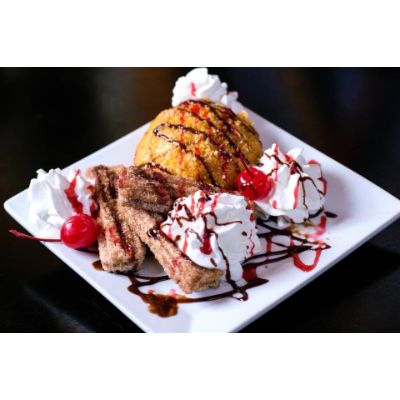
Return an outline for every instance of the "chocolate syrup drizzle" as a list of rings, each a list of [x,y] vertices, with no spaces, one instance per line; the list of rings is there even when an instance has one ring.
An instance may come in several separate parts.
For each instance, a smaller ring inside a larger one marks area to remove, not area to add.
[[[212,168],[202,156],[195,146],[188,146],[182,140],[185,133],[204,136],[213,146],[217,148],[223,167],[228,165],[228,161],[235,160],[235,168],[238,173],[241,168],[240,163],[250,163],[232,137],[236,136],[242,140],[244,139],[238,130],[236,124],[244,127],[248,132],[257,137],[257,133],[253,127],[247,124],[236,116],[231,110],[225,107],[218,108],[214,106],[209,102],[204,100],[187,100],[179,105],[178,108],[181,112],[189,114],[200,122],[207,122],[209,129],[205,131],[194,128],[188,127],[182,124],[173,124],[165,123],[161,124],[152,131],[154,135],[170,143],[179,148],[183,153],[190,154],[200,162],[206,172],[211,183],[216,186],[219,186],[212,172]],[[177,130],[181,131],[181,138],[178,140],[172,138],[166,134],[166,129]],[[200,106],[206,109],[205,117],[199,116]],[[217,121],[217,125],[209,117],[210,112]],[[216,141],[215,138],[223,138],[222,142]],[[227,147],[227,143],[234,150],[232,151]],[[224,173],[221,179],[226,179],[226,174]]]
[[[209,107],[209,109],[218,121],[222,123],[225,129],[220,128],[208,118],[204,118],[199,115],[199,113],[196,113],[186,108],[187,104],[188,105],[192,103],[188,101],[181,104],[178,108],[181,111],[191,115],[193,117],[202,122],[206,122],[210,128],[215,130],[216,134],[221,135],[230,145],[236,151],[229,156],[235,156],[235,158],[240,160],[242,156],[247,164],[249,164],[249,162],[242,152],[239,147],[234,141],[229,134],[233,132],[233,128],[218,116],[218,114]],[[202,132],[209,137],[210,132]]]
[[[242,120],[239,120],[234,112],[230,108],[222,106],[218,108],[214,106],[211,102],[203,99],[190,99],[180,104],[182,105],[187,104],[200,104],[209,108],[209,109],[218,120],[226,125],[226,128],[230,130],[235,128],[231,126],[233,121],[237,120],[253,135],[258,137],[258,133],[256,131],[253,127]]]
[[[157,163],[153,162],[150,162],[139,165],[142,167],[145,168],[157,169],[163,172],[167,173],[171,175],[171,173],[168,169],[161,165]]]
[[[258,233],[258,236],[265,239],[269,248],[273,244],[283,249],[273,251],[269,250],[264,253],[258,254],[248,258],[242,265],[245,275],[247,270],[253,270],[261,266],[281,261],[288,258],[293,258],[297,267],[305,271],[309,271],[315,268],[318,262],[319,256],[318,254],[323,250],[329,249],[331,247],[327,243],[311,239],[307,236],[294,233],[291,228],[279,229],[268,222],[273,221],[272,218],[268,220],[258,219],[257,224],[259,229],[266,229],[266,232]],[[297,263],[298,259],[298,255],[307,251],[312,251],[316,252],[314,263],[310,265],[308,265],[301,263]],[[290,239],[290,245],[284,245],[283,243],[273,240],[278,237],[286,237]],[[323,223],[325,216],[323,216],[321,223]]]
[[[149,291],[146,293],[140,290],[140,288],[158,283],[170,279],[166,276],[154,278],[143,279],[143,277],[136,275],[130,275],[131,284],[128,288],[129,291],[134,294],[139,296],[144,302],[148,304],[149,311],[161,317],[168,317],[176,315],[178,311],[178,305],[180,304],[205,302],[218,300],[230,297],[240,301],[244,301],[248,300],[248,295],[247,290],[261,285],[268,282],[268,280],[260,278],[253,279],[242,286],[233,285],[231,290],[225,292],[212,295],[195,298],[179,295],[165,295],[152,292],[154,291]],[[241,297],[236,297],[238,293]]]
[[[223,143],[218,143],[210,133],[210,131],[204,131],[186,126],[181,124],[177,124],[163,123],[157,129],[161,127],[165,127],[174,130],[178,130],[182,133],[189,133],[193,135],[200,135],[206,138],[217,150],[221,159],[237,160],[237,157],[234,158],[234,155],[239,154],[244,157],[239,148],[227,135],[223,134],[223,135],[235,149],[234,153],[230,152]],[[206,119],[201,119],[196,113],[189,113],[195,116],[200,120],[210,122]],[[239,172],[240,171],[240,167],[237,161],[236,162],[236,171]],[[185,110],[184,110],[185,112],[190,112]],[[217,132],[222,132],[221,130]],[[194,154],[196,155],[196,151]]]
[[[167,127],[169,124],[162,124],[153,130],[153,134],[158,137],[170,143],[179,148],[182,152],[190,154],[198,160],[199,160],[206,172],[210,180],[213,185],[217,186],[217,183],[213,175],[210,167],[205,160],[199,153],[194,150],[189,149],[186,145],[179,140],[174,139],[162,132],[163,128]]]
[[[226,267],[226,279],[232,289],[217,294],[193,298],[184,295],[155,293],[154,290],[145,291],[141,289],[170,279],[165,275],[157,277],[144,276],[136,273],[128,273],[131,284],[127,289],[132,293],[138,296],[148,305],[149,311],[163,317],[169,317],[177,314],[179,304],[196,303],[212,301],[228,298],[233,298],[239,301],[246,301],[249,297],[248,290],[265,284],[269,281],[257,276],[257,268],[266,268],[271,264],[287,259],[293,259],[294,265],[304,271],[310,271],[317,266],[319,258],[321,252],[331,247],[319,239],[313,238],[307,234],[298,233],[290,227],[281,230],[275,226],[276,218],[271,217],[267,220],[257,219],[258,231],[263,231],[257,235],[266,240],[266,251],[248,258],[242,263],[243,272],[242,276],[245,283],[239,284],[231,279],[228,261],[225,256]],[[305,264],[299,259],[299,254],[310,251],[315,253],[314,262],[310,265]],[[161,230],[152,228],[147,234],[157,239],[162,234],[170,240]],[[336,218],[336,214],[325,211],[321,218],[320,224],[325,226],[326,218]],[[277,239],[284,237],[289,238],[289,244],[284,244]],[[214,213],[210,211],[209,215],[214,216],[216,225],[225,225],[219,223]],[[101,269],[101,262],[98,261],[92,265],[97,269]],[[271,251],[272,244],[281,249]],[[192,215],[190,209],[186,209],[188,216]]]

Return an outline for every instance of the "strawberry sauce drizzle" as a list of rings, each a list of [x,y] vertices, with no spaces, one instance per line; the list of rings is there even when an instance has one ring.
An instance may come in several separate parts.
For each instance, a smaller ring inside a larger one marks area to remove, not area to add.
[[[268,264],[280,261],[288,258],[292,258],[295,266],[303,271],[308,272],[314,269],[318,264],[322,251],[331,247],[321,239],[326,230],[327,215],[322,215],[319,224],[314,226],[315,231],[311,234],[303,233],[305,234],[294,233],[291,228],[279,229],[271,225],[268,220],[258,220],[258,226],[262,229],[267,229],[267,232],[259,233],[259,237],[266,239],[266,252],[262,254],[258,254],[251,257],[246,260],[243,265],[243,269],[252,268],[256,268],[262,266],[268,266]],[[315,252],[313,260],[311,264],[307,264],[302,261],[299,254],[310,251]],[[280,237],[287,237],[289,240],[289,245],[285,245],[280,241],[278,242],[273,240]],[[277,246],[279,250],[272,251],[272,244]]]
[[[64,191],[64,192],[74,211],[78,214],[83,213],[83,204],[79,201],[78,196],[75,190],[77,182],[78,175],[80,174],[80,169],[77,169],[74,176],[73,180],[70,183],[68,187]]]
[[[196,86],[192,81],[191,83],[191,95],[194,97],[196,97],[196,90],[197,90]]]
[[[184,243],[182,248],[182,252],[185,254],[187,253],[188,243],[188,237],[189,233],[188,230],[186,230],[184,236]]]
[[[253,233],[251,230],[250,233],[249,240],[251,244],[250,252],[250,256],[253,256],[254,254],[255,244],[252,236],[253,234]]]
[[[300,178],[299,178],[296,185],[294,192],[294,200],[293,209],[296,209],[298,204],[299,190],[300,182]]]
[[[321,256],[322,248],[318,248],[315,250],[315,254],[313,262],[310,264],[305,264],[300,258],[299,254],[295,252],[292,255],[293,261],[295,266],[301,270],[305,272],[309,272],[313,270],[317,265]],[[294,247],[294,243],[295,242],[291,241],[291,247]]]
[[[211,237],[210,232],[206,229],[203,234],[203,243],[200,249],[201,252],[206,255],[211,255],[213,250],[212,251],[211,241]]]
[[[179,258],[178,256],[176,257],[172,260],[172,265],[174,269],[177,269],[179,266]]]
[[[324,233],[325,235],[327,222],[327,217],[326,215],[322,215],[320,221],[320,222],[316,227],[316,235],[319,236],[319,239]]]

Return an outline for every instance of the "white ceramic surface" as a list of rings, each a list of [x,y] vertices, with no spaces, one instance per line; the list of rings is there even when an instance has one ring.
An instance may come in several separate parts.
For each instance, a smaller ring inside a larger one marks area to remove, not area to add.
[[[129,279],[123,276],[110,274],[93,269],[92,262],[98,258],[94,255],[75,251],[57,243],[45,243],[44,245],[87,281],[143,330],[150,332],[196,332],[203,331],[226,332],[238,331],[291,295],[321,274],[395,220],[400,214],[400,201],[374,184],[259,116],[249,111],[265,147],[276,141],[285,152],[293,147],[303,147],[305,158],[318,160],[321,164],[328,183],[328,191],[326,210],[336,213],[338,218],[329,220],[327,229],[328,241],[332,248],[323,252],[318,265],[312,272],[303,272],[294,267],[291,258],[272,265],[262,275],[270,280],[266,285],[250,289],[248,302],[240,302],[231,298],[227,298],[212,302],[189,304],[181,304],[177,315],[169,318],[161,318],[149,312],[145,303],[139,298],[128,291]],[[131,164],[135,147],[147,126],[147,124],[65,169],[78,168],[84,169],[97,164]],[[25,190],[8,200],[4,205],[9,214],[32,234],[36,234],[28,219],[27,191]],[[156,287],[164,292],[177,287],[171,282],[162,282]],[[147,259],[145,269],[149,270],[161,268],[153,259]]]

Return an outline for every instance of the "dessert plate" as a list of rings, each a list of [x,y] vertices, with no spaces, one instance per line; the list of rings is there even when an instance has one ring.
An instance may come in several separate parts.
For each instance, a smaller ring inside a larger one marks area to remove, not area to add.
[[[310,272],[304,272],[296,268],[290,258],[268,266],[263,276],[270,281],[265,285],[249,289],[249,301],[241,301],[231,298],[226,298],[210,302],[187,304],[180,304],[177,315],[167,318],[162,318],[148,311],[148,306],[138,297],[128,291],[130,282],[128,277],[104,272],[93,268],[92,263],[99,258],[95,255],[76,251],[58,243],[42,243],[51,251],[88,282],[137,325],[146,332],[231,332],[238,331],[306,285],[395,220],[400,216],[400,201],[374,184],[337,162],[254,113],[248,110],[250,116],[254,122],[265,148],[276,142],[284,151],[296,147],[303,147],[305,158],[319,160],[328,183],[328,192],[325,209],[338,215],[336,219],[329,219],[327,228],[328,242],[331,248],[323,252],[316,268]],[[65,169],[78,168],[85,169],[97,164],[113,165],[118,164],[131,164],[134,149],[147,127],[147,124]],[[6,201],[5,208],[9,214],[33,235],[37,234],[28,219],[28,210],[27,189]],[[150,258],[145,260],[145,270],[156,270],[160,268],[154,259]]]

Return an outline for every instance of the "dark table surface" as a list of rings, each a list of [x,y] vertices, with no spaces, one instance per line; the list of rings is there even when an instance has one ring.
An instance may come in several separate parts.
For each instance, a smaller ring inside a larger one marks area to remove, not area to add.
[[[177,77],[189,70],[184,68],[94,69],[0,69],[0,193],[2,202],[26,187],[38,168],[64,167],[102,147],[150,120],[160,111],[170,105],[171,91]],[[216,73],[240,94],[240,100],[253,110],[374,182],[395,196],[400,197],[400,69],[270,69],[212,68],[211,72]],[[312,283],[246,328],[244,332],[400,332],[400,223],[396,222]],[[49,332],[141,332],[138,328],[94,289],[39,243],[22,242],[10,236],[6,230],[20,227],[1,209],[0,214],[0,241],[2,257],[0,272],[0,331]]]

